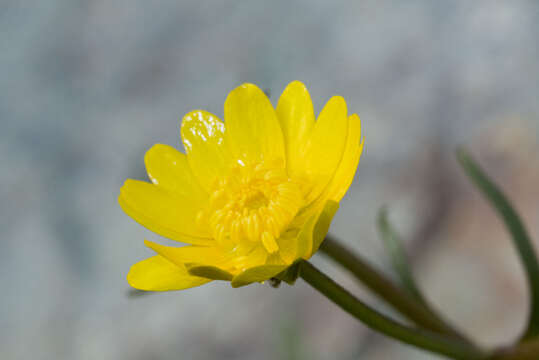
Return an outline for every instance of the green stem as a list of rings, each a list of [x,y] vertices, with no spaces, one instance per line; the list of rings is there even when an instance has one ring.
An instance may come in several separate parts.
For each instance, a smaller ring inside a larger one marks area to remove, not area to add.
[[[302,278],[314,288],[320,292],[337,305],[372,329],[411,345],[443,355],[453,359],[464,360],[479,360],[486,359],[486,355],[469,345],[456,339],[448,338],[436,333],[425,330],[408,327],[397,322],[379,313],[356,298],[343,288],[317,269],[307,261],[301,261],[299,270],[301,279]]]
[[[413,296],[399,288],[391,281],[373,267],[365,260],[345,247],[329,235],[328,235],[322,244],[320,250],[349,271],[360,281],[404,316],[418,325],[437,333],[447,334],[470,344],[468,340],[454,329],[443,321],[434,311],[418,302]]]

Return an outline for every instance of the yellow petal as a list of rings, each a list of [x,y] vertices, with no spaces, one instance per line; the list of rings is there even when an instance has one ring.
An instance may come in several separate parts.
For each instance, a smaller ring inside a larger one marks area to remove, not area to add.
[[[309,93],[304,84],[298,81],[292,81],[283,92],[279,100],[276,110],[277,114],[283,133],[285,146],[287,166],[290,176],[302,165],[305,142],[315,122],[313,107]]]
[[[317,215],[312,217],[305,223],[298,236],[298,252],[297,257],[300,258],[309,259],[318,249],[327,234],[333,217],[338,209],[339,205],[336,201],[329,200],[325,204],[321,212]]]
[[[359,116],[354,114],[349,117],[349,128],[346,146],[342,160],[329,187],[329,198],[336,201],[340,201],[350,186],[354,178],[359,162],[363,147],[363,142],[361,138],[361,125]]]
[[[306,191],[305,196],[307,203],[311,203],[326,189],[333,177],[342,159],[347,137],[348,129],[347,107],[343,98],[339,96],[334,96],[327,103],[320,114],[308,139],[305,148],[302,167],[297,174],[301,182],[302,178],[311,187],[306,187]]]
[[[190,275],[184,267],[179,267],[161,256],[157,255],[141,261],[132,266],[127,276],[128,283],[133,287],[141,290],[152,291],[160,291],[181,290],[202,285],[212,280],[207,279]]]
[[[228,152],[224,145],[225,128],[223,123],[214,115],[205,111],[198,110],[191,112],[184,116],[181,126],[181,134],[184,146],[187,153],[187,158],[189,165],[197,179],[204,189],[209,190],[216,176],[220,176],[226,173],[230,162]]]
[[[286,269],[289,265],[260,265],[262,266],[253,267],[245,270],[234,277],[231,283],[232,287],[236,288],[247,285],[254,282],[259,282],[267,280],[273,277]]]
[[[222,263],[230,257],[215,247],[209,246],[191,246],[175,247],[167,246],[145,240],[145,245],[177,265],[183,265],[186,263],[195,263],[207,265],[217,265]]]
[[[265,263],[267,265],[290,265],[289,263],[284,260],[282,254],[279,253],[281,252],[278,252],[268,255]]]
[[[186,268],[189,274],[214,280],[231,280],[233,276],[232,274],[218,266],[222,265],[231,258],[231,254],[224,253],[219,249],[214,247],[196,246],[172,247],[159,244],[145,240],[145,245],[176,265]]]
[[[257,162],[263,160],[269,162],[277,159],[281,161],[284,167],[285,157],[283,135],[274,109],[265,94],[256,86],[252,84],[244,84],[231,91],[225,102],[224,113],[226,128],[225,139],[235,159]]]
[[[279,254],[281,259],[287,264],[292,264],[298,257],[298,236],[299,232],[297,230],[289,233],[284,233],[277,241],[279,248]]]
[[[312,234],[312,240],[313,244],[312,249],[311,256],[317,251],[328,233],[331,222],[339,207],[339,203],[331,200],[328,200],[324,208],[317,220]]]
[[[207,278],[213,280],[221,280],[230,281],[233,279],[233,275],[229,272],[215,266],[187,264],[186,267],[190,275],[197,276]]]
[[[196,201],[206,201],[207,195],[201,187],[192,172],[187,160],[187,156],[169,145],[157,144],[145,153],[145,162],[148,175],[154,184],[170,191],[190,198]]]
[[[178,241],[204,245],[213,244],[214,242],[207,230],[196,225],[195,219],[198,212],[204,204],[200,204],[183,196],[165,190],[155,185],[140,181],[128,179],[120,191],[119,202],[123,210],[131,217],[145,227],[165,237]]]
[[[254,246],[250,245],[251,250],[245,252],[240,249],[242,245],[240,244],[236,250],[229,254],[234,255],[220,267],[222,268],[233,269],[233,273],[237,273],[246,269],[266,264],[266,260],[268,259],[268,253],[260,243]]]

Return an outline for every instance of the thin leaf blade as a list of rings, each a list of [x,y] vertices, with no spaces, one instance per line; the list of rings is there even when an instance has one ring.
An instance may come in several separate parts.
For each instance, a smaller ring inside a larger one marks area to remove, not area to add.
[[[496,210],[504,222],[512,237],[513,242],[526,273],[527,282],[530,290],[531,306],[530,316],[525,337],[539,334],[539,265],[534,247],[521,219],[506,197],[501,191],[490,179],[464,148],[457,149],[457,158],[460,164],[473,183],[478,187]]]

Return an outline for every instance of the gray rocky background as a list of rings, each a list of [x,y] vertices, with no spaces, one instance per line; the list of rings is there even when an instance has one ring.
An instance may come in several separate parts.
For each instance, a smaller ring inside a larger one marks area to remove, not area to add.
[[[374,227],[378,207],[388,204],[390,216],[406,240],[417,278],[430,301],[461,329],[483,346],[508,343],[520,333],[527,313],[527,294],[522,272],[503,225],[457,167],[452,153],[457,145],[466,144],[514,202],[535,238],[539,240],[539,121],[539,3],[535,1],[144,1],[0,0],[0,228],[0,359],[438,359],[370,332],[300,281],[294,287],[255,285],[236,290],[221,282],[184,292],[130,297],[125,277],[131,264],[151,254],[143,245],[143,238],[157,238],[123,214],[115,199],[125,178],[144,178],[143,155],[156,142],[179,146],[179,119],[188,111],[200,107],[221,115],[226,93],[242,82],[251,81],[270,91],[274,103],[288,82],[297,78],[309,86],[317,112],[332,94],[345,96],[350,110],[361,115],[366,142],[361,168],[330,230],[390,274],[389,263]],[[313,260],[371,304],[385,311],[385,307],[319,254]]]

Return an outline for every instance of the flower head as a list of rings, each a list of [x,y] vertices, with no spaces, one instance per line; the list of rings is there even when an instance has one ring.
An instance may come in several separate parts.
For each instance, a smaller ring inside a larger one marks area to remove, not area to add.
[[[352,182],[362,150],[360,119],[356,114],[348,116],[345,100],[339,96],[331,97],[315,121],[310,95],[302,83],[295,81],[287,86],[275,109],[262,91],[253,84],[243,84],[229,93],[224,106],[224,123],[215,116],[202,110],[192,111],[184,117],[181,126],[181,133],[186,155],[167,145],[156,144],[146,153],[145,162],[151,183],[128,179],[120,191],[119,203],[127,214],[147,228],[167,238],[191,245],[180,247],[170,247],[147,241],[146,245],[155,251],[156,255],[133,265],[128,275],[128,282],[135,288],[158,291],[185,289],[215,280],[228,280],[235,287],[266,280],[284,273],[298,260],[310,258],[324,238],[341,199]]]

